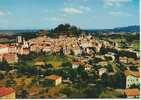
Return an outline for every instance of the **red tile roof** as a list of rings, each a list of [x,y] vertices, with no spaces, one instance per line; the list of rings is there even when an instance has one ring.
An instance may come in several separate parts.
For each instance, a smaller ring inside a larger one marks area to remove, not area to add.
[[[8,47],[8,45],[2,44],[0,44],[0,48],[4,48]]]
[[[140,77],[140,72],[139,71],[135,71],[125,70],[124,72],[125,76],[127,76],[131,75],[136,77]]]
[[[0,97],[3,96],[9,95],[10,94],[16,91],[12,88],[8,87],[0,87]]]
[[[10,48],[15,48],[15,46],[7,46]]]
[[[55,75],[49,75],[51,76],[47,76],[46,79],[55,80],[59,79],[60,78],[62,77]]]
[[[15,46],[13,45],[4,44],[0,44],[0,48],[15,48]]]
[[[139,89],[125,89],[124,91],[125,95],[130,96],[139,96],[140,92]]]
[[[79,61],[75,61],[73,62],[72,63],[72,64],[76,64],[80,65],[83,64]]]

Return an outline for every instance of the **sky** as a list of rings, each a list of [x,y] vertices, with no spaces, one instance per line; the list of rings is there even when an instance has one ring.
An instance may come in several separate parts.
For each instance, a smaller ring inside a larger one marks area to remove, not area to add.
[[[83,29],[106,29],[125,26],[134,25],[139,25],[139,0],[0,0],[0,29],[50,29],[55,27],[59,24],[70,23],[68,24],[75,25],[80,28]]]

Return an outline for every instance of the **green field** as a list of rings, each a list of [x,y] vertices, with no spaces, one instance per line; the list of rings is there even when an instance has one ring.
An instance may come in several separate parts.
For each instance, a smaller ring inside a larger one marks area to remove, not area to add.
[[[65,56],[61,56],[58,54],[50,54],[46,53],[48,54],[42,54],[34,56],[30,56],[32,55],[21,57],[21,59],[22,63],[27,66],[33,66],[38,62],[42,62],[46,64],[50,64],[55,68],[59,67],[60,66],[64,63],[72,61],[71,60],[71,58]]]
[[[45,60],[47,64],[51,64],[54,68],[56,68],[60,66],[64,63],[68,62],[68,61],[67,57],[63,56],[65,57],[57,55],[56,55],[47,55],[44,57],[44,61]]]

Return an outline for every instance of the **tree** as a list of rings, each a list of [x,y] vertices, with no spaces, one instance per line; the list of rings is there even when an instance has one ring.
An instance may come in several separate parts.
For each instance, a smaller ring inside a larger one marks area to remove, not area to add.
[[[110,78],[107,73],[103,73],[101,77],[101,80],[102,84],[104,87],[111,86],[112,83]]]
[[[0,74],[0,80],[4,79],[5,75],[1,73]]]
[[[64,56],[64,52],[63,48],[61,48],[59,54],[60,52],[60,56],[63,57]]]
[[[118,64],[117,62],[117,67],[122,71],[123,71],[127,70],[126,65],[123,63],[119,62]]]
[[[134,89],[135,88],[136,88],[140,89],[140,85],[138,85],[134,84],[129,87]]]
[[[80,29],[75,26],[71,26],[70,24],[61,24],[57,26],[54,30],[54,32],[61,34],[59,35],[64,35],[65,32],[65,35],[70,35],[79,36],[81,32]]]
[[[0,70],[8,71],[11,70],[11,67],[5,59],[4,61],[0,62]]]
[[[67,63],[64,63],[60,66],[63,67],[71,67],[73,65],[69,62],[65,62]]]
[[[109,72],[113,72],[114,71],[113,68],[112,64],[108,63],[107,67],[108,71]]]
[[[42,83],[43,87],[49,87],[53,85],[53,81],[51,80],[44,80]]]
[[[52,64],[47,64],[46,67],[49,68],[53,68]]]
[[[89,89],[85,90],[85,94],[87,95],[86,98],[98,98],[99,96],[105,88],[101,85],[99,84],[96,85],[96,86],[88,88]]]
[[[102,54],[106,54],[108,52],[107,48],[103,47],[100,48],[100,53]]]
[[[6,80],[6,86],[14,86],[16,83],[17,82],[11,79],[7,79],[9,80]]]
[[[22,89],[19,94],[19,97],[23,99],[26,98],[27,98],[28,94],[27,90],[26,89]]]
[[[126,84],[125,80],[126,81],[124,74],[121,72],[117,72],[113,77],[113,84],[114,88],[124,88],[125,86],[125,82]],[[117,83],[118,83],[118,84],[117,85]]]
[[[130,68],[130,70],[134,71],[138,71],[138,67],[136,65],[132,65],[128,68]]]

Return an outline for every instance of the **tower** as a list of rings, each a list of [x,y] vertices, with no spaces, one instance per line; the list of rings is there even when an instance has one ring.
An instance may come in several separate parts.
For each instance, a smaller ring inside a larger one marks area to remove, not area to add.
[[[22,43],[23,42],[22,37],[23,36],[18,36],[17,39],[17,43]]]

